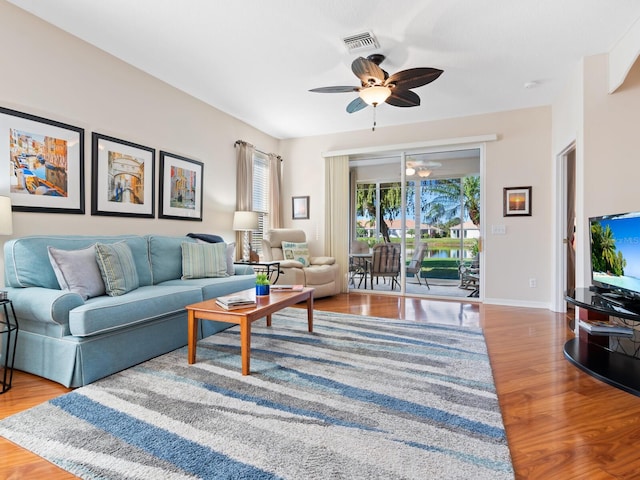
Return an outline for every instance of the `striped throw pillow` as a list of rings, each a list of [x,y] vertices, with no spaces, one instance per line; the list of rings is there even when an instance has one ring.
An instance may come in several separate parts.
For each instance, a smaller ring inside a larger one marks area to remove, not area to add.
[[[227,277],[227,247],[225,243],[217,243],[207,244],[184,242],[182,245],[182,279],[191,279],[217,277]]]
[[[97,262],[104,282],[107,295],[112,296],[119,296],[136,289],[139,287],[139,279],[130,247],[124,241],[111,244],[104,244],[98,243],[95,245]]]

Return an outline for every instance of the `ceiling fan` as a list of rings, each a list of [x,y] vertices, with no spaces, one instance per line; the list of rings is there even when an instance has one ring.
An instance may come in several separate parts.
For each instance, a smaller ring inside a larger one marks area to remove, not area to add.
[[[352,62],[352,71],[361,81],[361,86],[334,86],[311,89],[310,92],[323,93],[341,93],[358,92],[359,96],[349,103],[346,108],[347,113],[353,113],[371,105],[375,107],[383,102],[398,107],[412,107],[420,105],[420,97],[410,89],[425,85],[434,81],[442,74],[443,70],[432,68],[415,68],[399,71],[391,76],[379,66],[386,57],[381,54],[371,54],[367,58],[359,57]]]

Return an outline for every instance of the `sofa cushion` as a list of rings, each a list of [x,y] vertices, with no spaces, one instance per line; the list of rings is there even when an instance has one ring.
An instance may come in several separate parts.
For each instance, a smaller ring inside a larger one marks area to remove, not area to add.
[[[103,296],[90,299],[84,304],[71,310],[69,314],[69,328],[72,335],[84,337],[103,333],[146,322],[183,311],[185,306],[202,300],[202,292],[200,288],[177,286],[168,287],[164,286],[143,286],[125,295],[114,297]]]
[[[100,296],[105,294],[105,287],[97,261],[95,244],[86,248],[77,250],[65,250],[52,247],[48,247],[48,252],[51,264],[56,275],[60,288],[81,295],[84,300],[91,297]]]
[[[255,274],[237,274],[230,277],[216,277],[182,280],[170,280],[162,283],[160,286],[186,286],[201,289],[203,300],[206,300],[248,289],[254,289],[255,285]]]
[[[289,260],[294,260],[299,262],[305,267],[310,265],[309,258],[309,250],[307,242],[299,242],[301,243],[294,242],[282,241],[282,247],[284,259]]]
[[[149,246],[149,254],[153,280],[153,284],[158,284],[169,280],[180,279],[182,275],[182,243],[187,242],[196,243],[196,240],[185,236],[175,236],[149,235],[147,238]]]
[[[98,265],[102,275],[107,295],[112,296],[119,296],[139,288],[139,279],[137,273],[133,256],[131,250],[126,243],[122,242],[111,244],[96,243],[96,256]]]
[[[45,235],[41,236],[30,236],[13,239],[5,243],[5,276],[6,286],[17,287],[41,287],[55,289],[60,289],[59,284],[48,256],[48,247],[70,250],[74,250],[88,247],[98,242],[103,243],[114,243],[120,241],[125,241],[132,251],[139,279],[140,285],[150,285],[152,280],[148,251],[147,239],[143,236],[133,235],[103,236],[61,235]]]
[[[226,243],[195,243],[184,242],[182,245],[182,279],[190,279],[216,277],[227,277]]]

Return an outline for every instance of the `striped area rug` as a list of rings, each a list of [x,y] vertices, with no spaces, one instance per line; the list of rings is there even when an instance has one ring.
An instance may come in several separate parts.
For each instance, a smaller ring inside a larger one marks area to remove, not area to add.
[[[186,347],[154,359],[1,421],[0,434],[80,477],[88,479],[440,479],[506,479],[514,476],[483,335],[479,329],[415,323],[316,311],[313,334],[306,331],[306,311],[291,308],[274,315],[271,329],[260,320],[252,325],[251,376],[240,375],[239,336],[238,326],[198,342],[197,364],[188,366]]]

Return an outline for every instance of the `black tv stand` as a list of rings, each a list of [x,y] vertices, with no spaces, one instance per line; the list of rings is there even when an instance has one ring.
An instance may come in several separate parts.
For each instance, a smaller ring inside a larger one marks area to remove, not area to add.
[[[578,336],[568,341],[564,347],[564,353],[566,358],[580,369],[604,382],[640,397],[640,358],[610,349],[610,336],[604,336],[592,335],[580,328]],[[568,302],[581,308],[607,316],[622,318],[629,323],[640,322],[639,304],[624,297],[620,301],[590,288],[581,288],[567,293],[565,298]],[[634,337],[633,342],[640,341]]]

